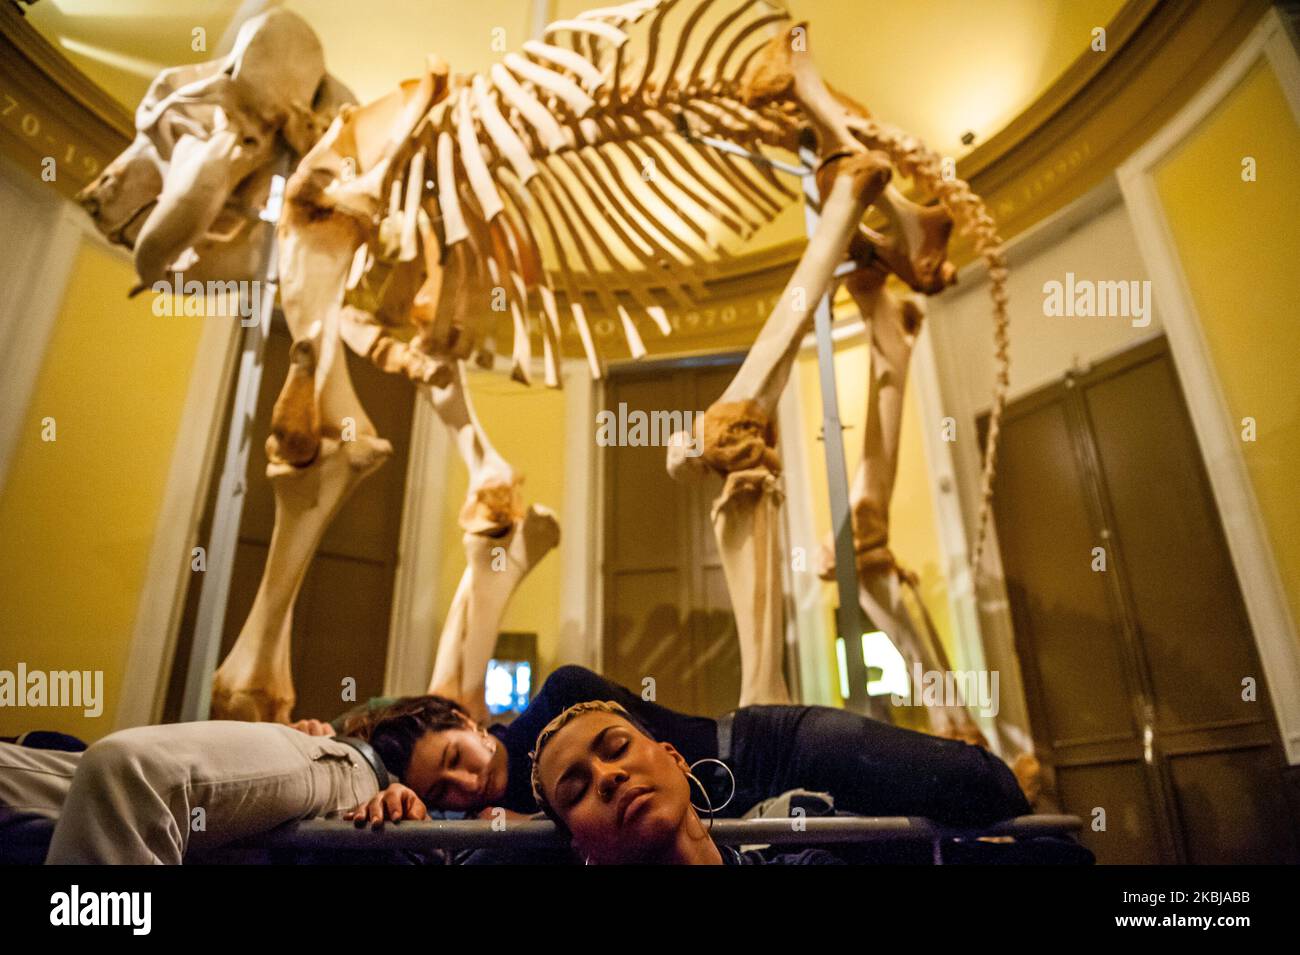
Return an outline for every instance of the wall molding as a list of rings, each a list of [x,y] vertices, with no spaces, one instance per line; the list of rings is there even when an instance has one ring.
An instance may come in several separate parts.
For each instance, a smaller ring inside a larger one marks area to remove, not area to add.
[[[39,182],[43,159],[53,156],[58,167],[55,181],[41,185],[70,199],[127,146],[135,134],[132,113],[93,82],[32,26],[15,3],[0,1],[0,150],[15,160],[35,182]]]
[[[240,350],[243,329],[237,321],[211,317],[204,322],[181,415],[135,617],[114,725],[115,729],[157,723],[161,718],[192,571],[191,562],[212,481],[216,480],[223,429]]]
[[[1289,103],[1300,124],[1300,62],[1277,12],[1270,9],[1220,71],[1154,137],[1116,172],[1146,266],[1161,303],[1165,331],[1186,398],[1247,608],[1289,764],[1300,764],[1300,639],[1234,424],[1180,257],[1155,184],[1154,170],[1226,99],[1254,66],[1263,60],[1274,67],[1285,90],[1290,83]]]
[[[426,692],[446,608],[438,607],[443,554],[442,535],[448,468],[460,464],[460,458],[445,428],[433,409],[427,386],[418,386],[412,422],[392,605],[383,689],[384,695],[412,695]]]
[[[594,437],[598,382],[591,380],[585,360],[566,359],[561,368],[565,396],[564,491],[560,504],[561,532],[558,557],[561,563],[560,619],[555,653],[557,663],[577,663],[599,671],[603,653],[601,614],[603,595],[599,545],[605,516],[604,485],[600,456]]]
[[[0,417],[0,493],[3,489],[24,427],[28,424],[26,417],[74,265],[83,241],[94,232],[79,210],[25,176],[8,161],[0,163],[5,188],[12,186],[19,200],[27,206],[35,218],[25,226],[32,241],[44,240],[44,245],[19,248],[29,256],[0,303],[0,339],[5,345],[0,351],[0,406],[9,412]]]

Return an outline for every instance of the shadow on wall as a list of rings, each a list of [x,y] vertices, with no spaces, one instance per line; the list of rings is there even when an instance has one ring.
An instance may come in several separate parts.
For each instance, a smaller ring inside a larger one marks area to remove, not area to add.
[[[611,617],[606,622],[604,675],[636,692],[646,692],[646,678],[654,679],[655,702],[679,711],[716,717],[736,707],[740,691],[740,654],[734,617],[729,610],[693,610],[683,618],[675,605],[663,603],[654,606],[639,621],[622,614]]]

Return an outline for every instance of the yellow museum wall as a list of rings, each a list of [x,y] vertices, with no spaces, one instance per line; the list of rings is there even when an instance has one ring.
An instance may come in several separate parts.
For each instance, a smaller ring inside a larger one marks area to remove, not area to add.
[[[910,376],[905,394],[897,478],[890,511],[890,545],[900,563],[919,574],[921,597],[952,660],[953,656],[953,632],[935,505],[931,491],[918,406]],[[800,453],[805,455],[815,530],[819,541],[826,541],[831,529],[824,449],[820,439],[822,404],[815,351],[806,351],[799,356],[793,383],[798,391],[804,441]],[[862,444],[866,410],[869,352],[865,339],[860,338],[835,349],[835,367],[840,418],[844,426],[846,464],[850,483],[862,457]],[[828,615],[837,602],[833,583],[822,584]],[[833,645],[827,654],[833,665],[836,658]],[[833,674],[832,685],[838,694],[838,674]],[[820,558],[814,554],[814,571]]]
[[[476,412],[493,445],[524,479],[522,491],[526,505],[541,504],[557,513],[563,534],[580,532],[578,525],[593,518],[590,514],[566,515],[562,510],[565,473],[565,392],[536,385],[527,388],[499,374],[468,372],[469,389]],[[574,661],[556,659],[561,620],[562,564],[558,547],[541,560],[512,596],[500,630],[537,633],[539,680],[558,666]],[[467,491],[468,473],[458,454],[450,457],[443,508],[439,609],[444,618],[466,565],[458,515]],[[573,438],[589,440],[588,435]]]
[[[1253,417],[1257,424],[1257,441],[1242,441],[1243,454],[1295,619],[1300,620],[1300,510],[1295,501],[1300,460],[1300,329],[1297,325],[1296,268],[1300,258],[1300,236],[1295,227],[1295,213],[1300,207],[1300,132],[1274,70],[1262,59],[1209,117],[1155,171],[1156,185],[1231,416],[1240,429],[1243,418]],[[1257,182],[1242,180],[1242,159],[1249,156],[1257,161]]]
[[[0,709],[0,736],[36,729],[55,729],[93,740],[111,732],[140,596],[203,319],[195,317],[154,317],[148,295],[129,301],[125,293],[135,281],[130,262],[87,239],[78,251],[29,406],[5,412],[23,415],[23,426],[0,501],[0,669],[15,670],[21,661],[31,670],[87,670],[103,672],[103,714],[88,719],[80,709]],[[54,418],[56,440],[42,441],[42,419]]]

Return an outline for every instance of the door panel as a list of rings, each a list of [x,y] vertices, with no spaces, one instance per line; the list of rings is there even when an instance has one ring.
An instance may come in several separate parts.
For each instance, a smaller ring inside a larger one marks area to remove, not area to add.
[[[705,567],[703,574],[703,609],[692,615],[693,641],[696,647],[698,675],[697,679],[700,713],[722,713],[734,707],[739,698],[741,683],[741,663],[734,616],[721,564],[715,567]],[[716,552],[715,537],[710,533],[705,538]]]
[[[1114,532],[1153,687],[1156,728],[1169,730],[1224,721],[1260,722],[1267,702],[1242,702],[1241,678],[1257,674],[1247,615],[1187,414],[1167,357],[1157,356],[1083,389],[1115,528]]]
[[[1103,575],[1092,570],[1092,548],[1099,543],[1085,501],[1080,466],[1075,456],[1064,409],[1054,402],[1008,419],[1000,452],[998,489],[995,500],[1000,517],[1008,514],[1006,503],[1014,502],[1014,519],[998,522],[1004,562],[1023,571],[1007,581],[1011,600],[1032,639],[1042,685],[1041,706],[1053,748],[1061,751],[1073,745],[1127,742],[1136,745],[1137,731],[1132,718],[1131,697],[1118,647],[1110,637],[1117,623],[1108,602]]]
[[[619,524],[618,532],[610,538],[608,555],[619,569],[676,566],[685,529],[677,485],[666,472],[666,449],[656,446],[638,447],[628,446],[607,448],[610,469],[611,515]],[[666,407],[680,407],[680,403],[665,405],[665,399],[675,397],[675,391],[667,391],[662,383],[654,379],[634,379],[613,385],[607,408],[617,416],[621,405],[625,403],[629,414],[638,411],[649,412]]]
[[[1095,808],[1106,809],[1106,831],[1084,830],[1082,838],[1103,862],[1295,862],[1300,821],[1284,796],[1286,767],[1244,603],[1194,432],[1165,340],[1158,338],[1008,406],[995,497],[996,524],[1036,742],[1062,807],[1090,822]],[[1106,570],[1090,569],[1093,547],[1105,549]],[[1254,678],[1256,698],[1243,700],[1243,679]]]
[[[1104,864],[1142,864],[1159,857],[1160,845],[1152,822],[1156,813],[1140,758],[1120,762],[1073,766],[1057,766],[1055,775],[1058,798],[1067,811],[1082,816],[1084,825],[1079,838],[1096,856],[1098,862]],[[1104,832],[1093,831],[1095,808],[1105,809]]]
[[[637,689],[646,677],[655,678],[657,702],[689,712],[718,716],[734,707],[739,699],[739,655],[734,620],[709,515],[710,504],[722,487],[714,476],[699,485],[678,484],[667,475],[665,446],[604,448],[605,498],[604,529],[604,671],[611,679]],[[734,375],[740,356],[724,356],[709,363],[663,363],[612,370],[606,384],[603,409],[618,414],[621,402],[631,412],[701,412],[720,395]]]
[[[639,691],[646,677],[655,679],[657,701],[672,708],[689,709],[695,703],[691,687],[680,680],[665,678],[669,674],[683,673],[690,665],[691,646],[684,636],[682,623],[671,598],[680,588],[678,571],[671,569],[658,571],[628,571],[614,574],[606,591],[607,605],[614,610],[606,616],[605,645],[605,676],[617,683]]]
[[[1186,847],[1186,862],[1200,864],[1240,864],[1258,862],[1284,862],[1294,858],[1294,823],[1279,785],[1276,755],[1267,744],[1256,747],[1173,757],[1168,762]]]

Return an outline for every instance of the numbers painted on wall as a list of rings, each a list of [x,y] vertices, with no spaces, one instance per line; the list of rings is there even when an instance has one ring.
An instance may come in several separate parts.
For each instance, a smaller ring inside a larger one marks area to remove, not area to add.
[[[102,169],[102,163],[92,155],[80,151],[77,144],[63,137],[52,134],[39,114],[8,92],[0,90],[0,119],[32,143],[35,148],[43,151],[69,166],[88,179],[94,179]]]
[[[777,303],[779,295],[768,295],[756,299],[681,312],[670,312],[668,318],[675,334],[696,334],[727,330],[734,327],[749,327],[763,322]],[[623,333],[619,321],[603,316],[592,323],[593,336],[598,339],[621,337]]]

